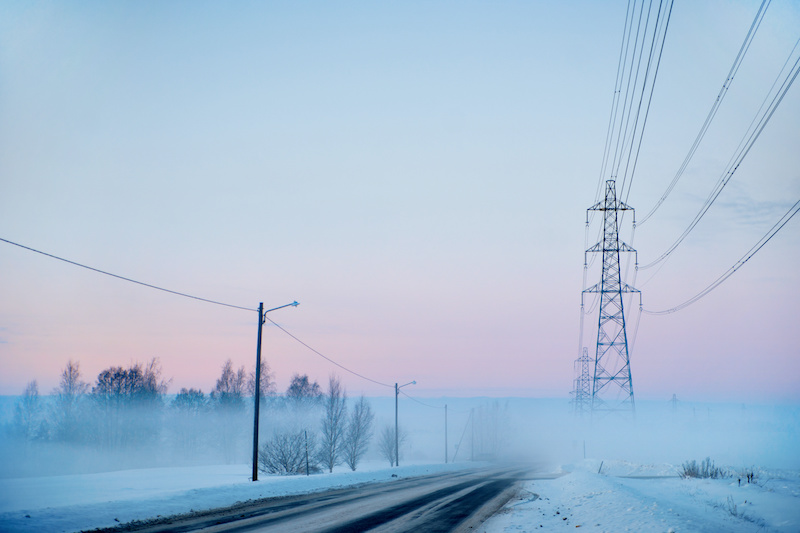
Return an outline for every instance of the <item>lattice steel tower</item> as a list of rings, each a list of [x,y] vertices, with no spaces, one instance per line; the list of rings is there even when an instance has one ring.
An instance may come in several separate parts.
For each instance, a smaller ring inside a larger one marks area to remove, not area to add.
[[[574,379],[573,404],[575,413],[582,415],[591,411],[591,393],[592,377],[590,371],[590,366],[592,362],[588,354],[588,348],[584,347],[582,355],[574,361],[576,378]]]
[[[620,270],[620,252],[636,252],[633,248],[619,240],[619,220],[622,212],[633,209],[616,198],[615,181],[610,179],[606,184],[605,198],[587,210],[587,224],[589,211],[602,211],[604,228],[602,241],[589,248],[586,253],[602,253],[602,277],[600,282],[584,291],[586,293],[600,293],[598,330],[591,401],[592,411],[628,411],[633,412],[635,408],[623,300],[623,294],[641,292],[622,281]]]

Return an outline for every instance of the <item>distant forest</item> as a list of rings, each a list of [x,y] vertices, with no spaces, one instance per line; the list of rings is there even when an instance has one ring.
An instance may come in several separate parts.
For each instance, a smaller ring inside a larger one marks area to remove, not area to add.
[[[66,473],[152,466],[234,463],[248,463],[252,460],[253,400],[255,393],[255,373],[235,368],[230,359],[224,363],[214,388],[207,394],[198,388],[183,388],[174,396],[167,396],[168,382],[163,376],[159,361],[154,359],[146,363],[135,363],[128,367],[112,366],[99,373],[94,383],[85,382],[78,361],[69,361],[61,372],[59,384],[48,397],[41,395],[36,380],[29,382],[15,405],[12,422],[5,427],[4,451],[23,460],[8,465],[2,475],[35,474],[41,470],[58,473]],[[347,397],[338,377],[331,375],[326,392],[306,375],[295,374],[285,393],[279,394],[267,363],[262,363],[260,375],[260,435],[259,462],[261,470],[268,473],[290,474],[327,470],[345,462],[354,471],[369,447],[374,416],[368,402],[362,396],[349,411]],[[303,471],[285,457],[302,452]]]

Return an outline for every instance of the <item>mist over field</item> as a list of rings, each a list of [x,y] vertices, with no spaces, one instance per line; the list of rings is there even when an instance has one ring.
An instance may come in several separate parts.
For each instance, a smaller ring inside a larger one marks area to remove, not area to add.
[[[427,406],[400,395],[399,404],[399,425],[408,438],[401,448],[400,463],[445,462],[445,403],[447,407],[447,460],[518,461],[550,465],[570,464],[586,458],[629,461],[633,463],[681,465],[685,461],[711,457],[716,463],[737,469],[751,466],[778,469],[800,469],[797,445],[800,440],[800,406],[678,402],[638,401],[635,421],[610,415],[577,417],[567,399],[495,398],[447,398],[423,399]],[[188,415],[173,406],[175,395],[169,395],[161,408],[128,412],[124,421],[127,427],[114,442],[99,437],[96,417],[84,420],[85,425],[69,442],[40,438],[25,439],[16,426],[14,412],[22,397],[0,396],[0,458],[0,474],[3,478],[100,472],[139,468],[226,464],[247,464],[251,463],[253,422],[252,397],[240,411],[219,413],[211,409]],[[319,434],[323,410],[318,404],[297,409],[278,396],[263,400],[260,421],[260,443],[264,443],[277,433],[300,429]],[[381,429],[393,427],[395,401],[390,397],[366,398],[375,415],[373,434],[365,460],[384,460],[377,446]],[[51,396],[41,397],[45,406],[55,401]]]

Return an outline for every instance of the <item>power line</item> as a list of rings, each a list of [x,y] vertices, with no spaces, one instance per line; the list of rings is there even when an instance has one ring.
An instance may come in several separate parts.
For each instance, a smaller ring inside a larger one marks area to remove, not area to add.
[[[684,173],[705,135],[732,83],[756,33],[762,21],[771,0],[763,0],[761,5],[754,19],[724,82],[709,112],[688,153],[665,192],[650,211],[639,223],[640,226],[651,217],[664,202]]]
[[[172,294],[204,302],[232,308],[250,311],[258,311],[258,309],[239,306],[200,297],[153,285],[89,266],[36,249],[2,238],[0,238],[0,241],[76,266],[125,281]],[[382,386],[393,388],[393,386],[377,381],[351,370],[313,348],[282,327],[266,315],[265,318],[270,322],[292,338],[316,354],[348,372],[358,377]]]
[[[646,11],[644,1],[639,5],[635,0],[628,3],[615,84],[614,96],[608,125],[599,181],[595,201],[599,201],[601,187],[606,179],[617,179],[622,171],[622,186],[619,191],[621,198],[629,194],[641,148],[666,40],[674,2],[670,0],[660,0],[654,12],[654,0],[649,1]],[[632,30],[635,21],[637,31]]]
[[[415,402],[419,404],[430,408],[438,409],[442,409],[445,407],[441,406],[436,406],[428,404],[411,396],[401,389],[399,392],[408,398]]]
[[[800,210],[800,200],[798,200],[780,220],[734,265],[703,290],[688,300],[672,308],[661,311],[654,311],[644,310],[644,312],[653,315],[662,315],[674,313],[685,308],[699,300],[708,294],[724,282],[745,264],[791,220]]]
[[[377,381],[354,371],[346,367],[325,355],[312,347],[291,333],[267,316],[265,316],[266,319],[290,337],[317,355],[349,373],[360,378],[378,385],[390,388],[394,388],[393,385],[388,384]]]
[[[257,309],[229,304],[192,295],[168,289],[139,281],[89,266],[70,260],[36,249],[2,238],[0,238],[0,241],[40,254],[67,263],[89,270],[112,277],[150,288],[176,295],[204,302],[231,308],[249,311],[258,311]]]
[[[630,179],[625,197],[625,202],[627,202],[629,197],[644,135],[645,127],[648,119],[657,78],[663,53],[674,1],[670,1],[666,20],[663,27],[663,32],[659,49],[659,53],[650,87],[648,101],[639,136],[638,144],[634,161],[630,174]],[[634,126],[634,134],[631,139],[631,146],[628,155],[622,186],[620,190],[621,195],[625,188],[625,183],[628,178],[628,169],[635,139],[636,127],[645,93],[647,80],[651,65],[656,44],[656,38],[659,32],[658,27],[658,23],[661,16],[661,10],[659,5],[659,13],[657,18],[651,45],[650,55],[648,62],[636,116],[636,122]]]
[[[763,114],[761,113],[781,75],[789,61],[788,59],[775,81],[767,96],[759,109],[728,164],[725,171],[711,192],[698,213],[689,225],[674,243],[660,256],[652,262],[639,268],[649,269],[667,258],[683,241],[696,226],[710,208],[746,157],[772,117],[788,91],[800,72],[800,55],[796,60],[767,107]],[[789,57],[790,58],[797,46],[797,43]]]
[[[605,178],[605,174],[612,141],[615,129],[616,117],[621,89],[621,81],[624,75],[626,61],[624,61],[627,55],[627,45],[629,41],[629,22],[632,18],[635,5],[632,0],[628,0],[628,4],[626,8],[626,16],[620,48],[614,92],[607,130],[606,139],[604,145],[604,150],[595,198],[595,203],[599,200]]]

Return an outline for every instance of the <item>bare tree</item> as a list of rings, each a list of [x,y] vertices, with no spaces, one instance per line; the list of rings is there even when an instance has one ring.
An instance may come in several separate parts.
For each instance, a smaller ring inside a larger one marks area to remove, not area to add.
[[[235,371],[230,358],[224,363],[221,376],[217,381],[215,387],[211,393],[211,398],[216,401],[219,407],[231,408],[244,408],[244,403],[243,399],[245,391],[246,373],[243,366]]]
[[[407,440],[407,432],[401,427],[399,431],[399,438],[395,440],[395,429],[394,425],[386,425],[381,432],[378,444],[379,451],[382,456],[390,462],[390,466],[397,464],[396,443],[399,447],[399,451],[401,455],[403,447]]]
[[[245,426],[243,417],[245,413],[244,393],[246,382],[246,373],[243,366],[237,372],[233,368],[232,362],[229,358],[223,365],[222,373],[211,393],[212,404],[215,410],[217,429],[216,435],[227,464],[241,459],[238,454],[240,445],[243,440],[243,431]]]
[[[320,461],[331,473],[335,466],[342,462],[343,449],[347,419],[346,394],[338,377],[330,375],[328,391],[324,398],[324,412],[322,420],[322,431],[320,451]]]
[[[90,385],[82,380],[78,361],[69,360],[61,375],[59,385],[52,393],[55,398],[52,414],[56,437],[61,440],[74,441],[80,439],[80,411],[81,403]]]
[[[300,430],[273,434],[272,438],[261,446],[259,450],[259,470],[268,473],[282,475],[287,475],[319,472],[320,468],[316,460],[318,454],[316,436],[312,431]]]
[[[27,441],[34,440],[42,437],[44,421],[42,403],[39,395],[38,384],[35,379],[27,384],[22,396],[17,402],[15,406],[14,419],[14,426],[17,432]]]
[[[275,395],[277,391],[277,387],[273,375],[267,362],[265,361],[261,361],[261,367],[259,383],[259,387],[261,391],[261,399]],[[249,396],[254,396],[256,386],[255,383],[256,377],[254,371],[251,371],[248,376],[246,391]]]
[[[311,382],[308,375],[303,375],[295,374],[292,378],[291,382],[285,393],[285,397],[290,407],[295,408],[301,408],[305,409],[319,405],[322,398],[323,394],[319,385],[316,381]]]
[[[348,424],[342,450],[343,450],[344,461],[354,472],[359,462],[368,449],[369,443],[372,436],[372,427],[374,419],[374,415],[369,404],[363,394],[354,406]]]
[[[169,426],[184,458],[192,458],[196,453],[203,436],[208,431],[200,423],[200,417],[207,411],[208,401],[202,390],[192,388],[188,389],[182,388],[173,400],[171,404],[173,411],[173,423]]]
[[[163,398],[169,383],[161,378],[161,371],[158,359],[154,358],[146,366],[140,363],[135,363],[128,368],[118,367],[110,367],[102,371],[98,376],[96,385],[92,388],[91,395],[96,415],[94,419],[100,443],[111,448],[136,445],[157,439],[161,428],[160,417],[164,402]]]

